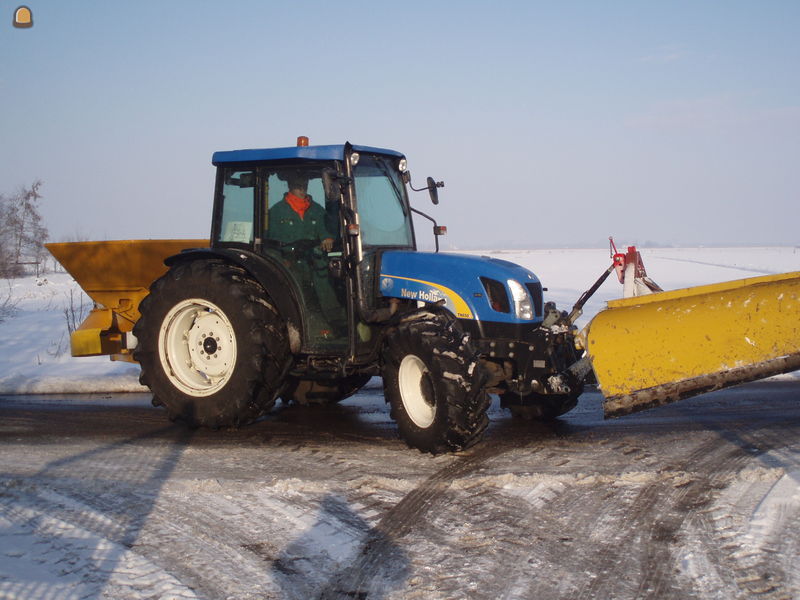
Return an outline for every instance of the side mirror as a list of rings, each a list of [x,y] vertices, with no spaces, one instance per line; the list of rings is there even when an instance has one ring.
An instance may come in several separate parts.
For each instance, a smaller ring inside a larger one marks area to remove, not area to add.
[[[443,181],[436,182],[431,176],[427,177],[426,183],[427,183],[426,187],[417,189],[413,187],[410,183],[410,174],[409,177],[409,185],[413,191],[421,191],[427,189],[429,193],[431,200],[434,205],[438,205],[439,201],[438,196],[438,188],[445,186]]]
[[[431,200],[434,205],[438,205],[439,201],[438,196],[437,184],[433,178],[429,176],[427,179],[427,188],[428,188]]]

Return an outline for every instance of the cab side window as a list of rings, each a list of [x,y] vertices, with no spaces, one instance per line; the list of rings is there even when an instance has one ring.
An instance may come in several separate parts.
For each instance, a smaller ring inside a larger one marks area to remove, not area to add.
[[[256,179],[254,171],[245,171],[225,170],[223,184],[223,204],[218,241],[225,242],[252,243],[254,238],[254,208]]]
[[[382,158],[362,156],[354,170],[356,194],[361,227],[362,242],[366,246],[413,246],[413,238],[410,215],[404,205],[403,189],[404,185],[396,168]]]

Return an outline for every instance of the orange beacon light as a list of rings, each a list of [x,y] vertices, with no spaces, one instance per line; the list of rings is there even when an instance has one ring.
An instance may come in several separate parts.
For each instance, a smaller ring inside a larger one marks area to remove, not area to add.
[[[33,23],[32,14],[31,10],[26,6],[20,6],[15,10],[14,15],[14,19],[13,23],[14,27],[19,28],[28,28],[32,27]]]

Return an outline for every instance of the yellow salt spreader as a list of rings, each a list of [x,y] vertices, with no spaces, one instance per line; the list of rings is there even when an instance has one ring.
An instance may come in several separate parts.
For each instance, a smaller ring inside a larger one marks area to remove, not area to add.
[[[149,292],[149,285],[168,270],[164,262],[166,258],[188,248],[209,246],[209,240],[138,240],[70,242],[46,244],[47,249],[72,276],[96,305],[79,327],[71,335],[71,356],[110,355],[112,360],[121,360],[133,362],[132,353],[137,341],[130,335],[134,325],[140,316],[139,303]]]

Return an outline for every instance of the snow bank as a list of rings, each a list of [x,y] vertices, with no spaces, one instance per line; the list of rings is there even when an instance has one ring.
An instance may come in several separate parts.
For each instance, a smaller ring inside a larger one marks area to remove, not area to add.
[[[0,325],[0,394],[96,393],[101,392],[140,392],[148,390],[138,383],[139,368],[135,364],[110,361],[107,356],[74,358],[70,355],[68,318],[79,324],[92,307],[92,303],[69,274],[55,273],[38,278],[32,277],[12,280],[0,290],[0,297],[11,295],[13,310]]]

